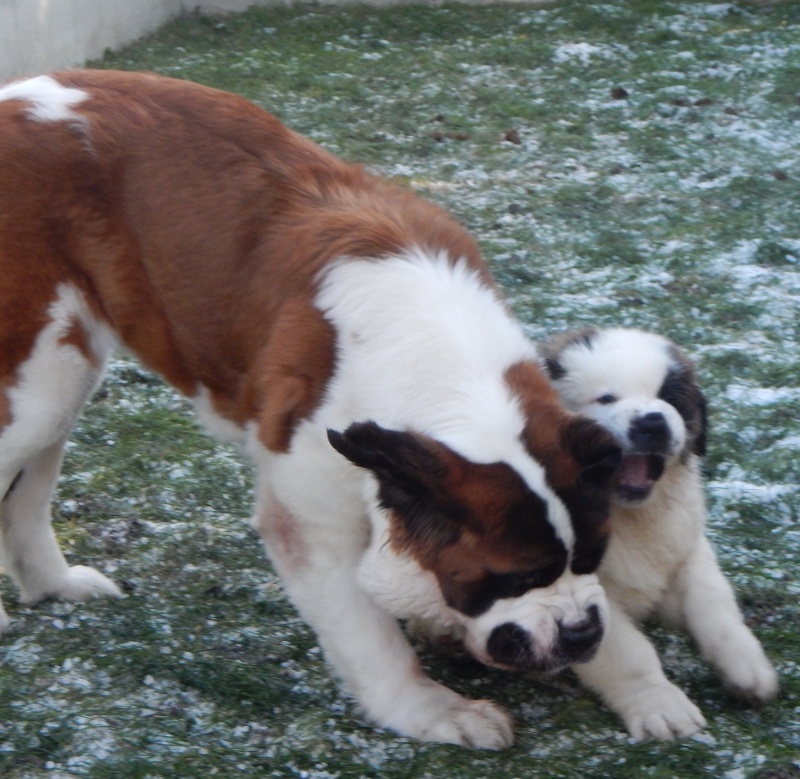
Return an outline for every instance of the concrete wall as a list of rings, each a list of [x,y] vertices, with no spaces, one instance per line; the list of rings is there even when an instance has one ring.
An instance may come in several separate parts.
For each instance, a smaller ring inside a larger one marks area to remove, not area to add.
[[[252,5],[279,0],[150,0],[0,0],[0,81],[22,75],[81,65],[87,60],[100,57],[106,48],[115,49],[131,42],[156,29],[175,15],[197,9],[211,14],[245,10]]]
[[[130,43],[153,31],[173,17],[198,10],[212,15],[243,11],[254,5],[290,4],[293,0],[0,0],[0,82],[16,77],[83,65],[87,60],[101,57],[106,49],[115,49]],[[407,0],[359,0],[377,6],[400,4]],[[547,5],[555,0],[521,0],[531,5]],[[460,0],[471,5],[505,0]],[[345,3],[349,0],[320,0],[327,4]],[[433,4],[441,0],[422,0]]]

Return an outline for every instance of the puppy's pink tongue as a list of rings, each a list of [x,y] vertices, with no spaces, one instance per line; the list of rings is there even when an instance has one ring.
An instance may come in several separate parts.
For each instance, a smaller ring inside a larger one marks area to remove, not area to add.
[[[649,483],[648,472],[648,460],[646,455],[631,455],[623,458],[619,479],[620,486],[630,489],[643,489],[647,487]]]

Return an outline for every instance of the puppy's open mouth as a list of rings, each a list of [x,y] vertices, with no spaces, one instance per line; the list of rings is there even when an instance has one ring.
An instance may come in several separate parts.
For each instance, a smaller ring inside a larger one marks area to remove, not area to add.
[[[618,496],[627,502],[641,502],[648,497],[655,483],[662,476],[665,465],[665,457],[655,454],[630,454],[623,457],[621,466],[617,475],[616,489]]]

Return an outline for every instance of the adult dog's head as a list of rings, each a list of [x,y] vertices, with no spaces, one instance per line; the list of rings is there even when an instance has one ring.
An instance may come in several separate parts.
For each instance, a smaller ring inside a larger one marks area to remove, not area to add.
[[[623,448],[623,460],[615,481],[614,500],[624,506],[637,506],[646,502],[664,474],[673,464],[684,462],[690,454],[703,455],[705,451],[706,409],[704,397],[697,384],[692,364],[676,345],[664,337],[634,329],[599,329],[589,328],[555,335],[540,346],[549,375],[567,407],[595,419],[615,437]]]
[[[376,479],[370,482],[368,498],[374,534],[359,569],[359,583],[384,610],[399,618],[418,617],[458,630],[470,652],[486,664],[514,670],[554,671],[592,657],[602,637],[607,611],[605,596],[594,573],[606,547],[611,478],[619,463],[620,451],[612,437],[592,421],[565,413],[561,404],[554,405],[549,420],[538,427],[561,431],[552,442],[551,468],[543,467],[528,451],[531,441],[521,429],[506,461],[477,462],[440,441],[414,432],[387,430],[372,422],[352,424],[344,433],[328,431],[332,445],[355,464],[372,472]],[[535,444],[541,453],[546,449],[541,441]]]

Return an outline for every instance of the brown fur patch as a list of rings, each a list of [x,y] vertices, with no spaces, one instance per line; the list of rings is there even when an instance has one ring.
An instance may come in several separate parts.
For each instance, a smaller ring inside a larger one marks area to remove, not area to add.
[[[506,379],[513,392],[520,398],[526,417],[524,440],[529,451],[544,467],[548,482],[567,507],[576,536],[572,568],[577,574],[595,571],[604,553],[610,530],[609,518],[612,478],[621,461],[621,449],[610,433],[587,418],[571,414],[561,407],[557,393],[539,367],[531,363],[518,363],[507,370]]]
[[[332,327],[308,300],[300,297],[287,301],[279,312],[266,344],[257,360],[257,367],[246,390],[249,394],[245,406],[251,416],[259,416],[259,436],[266,447],[277,452],[287,451],[294,428],[299,421],[312,413],[334,367],[335,335]]]
[[[531,454],[545,469],[548,481],[552,488],[559,489],[574,485],[580,470],[577,460],[564,446],[564,433],[575,417],[564,410],[556,392],[538,365],[531,362],[520,362],[510,367],[505,374],[506,381],[513,393],[519,398],[526,420],[524,443]]]
[[[419,434],[387,430],[371,422],[353,424],[344,433],[328,432],[332,445],[355,464],[373,471],[378,480],[380,504],[391,513],[390,542],[396,552],[410,554],[421,567],[435,574],[447,603],[467,614],[478,614],[516,587],[514,577],[519,574],[531,575],[555,564],[557,574],[563,570],[567,553],[549,520],[547,503],[529,488],[520,475],[505,463],[481,464],[471,462],[441,443]]]
[[[273,500],[266,507],[262,508],[258,518],[258,528],[269,547],[274,547],[279,554],[278,559],[287,563],[293,568],[300,568],[308,558],[308,549],[299,524],[289,510],[280,502]]]
[[[148,367],[189,396],[206,386],[216,411],[237,424],[258,419],[261,439],[271,449],[285,452],[297,421],[314,411],[333,368],[333,336],[320,314],[311,310],[318,272],[335,257],[375,258],[415,245],[465,260],[491,282],[474,241],[448,214],[410,192],[342,162],[256,106],[236,96],[180,80],[143,74],[74,70],[54,76],[61,83],[90,93],[74,110],[86,120],[80,132],[68,122],[34,122],[26,114],[24,100],[0,103],[3,149],[0,155],[0,211],[5,221],[0,236],[0,272],[5,282],[0,301],[0,376],[9,375],[28,354],[56,285],[66,281],[81,288],[94,311]],[[84,351],[89,344],[77,325],[64,340]]]
[[[94,367],[99,369],[101,366],[98,358],[91,346],[91,336],[79,318],[73,316],[70,321],[68,329],[59,340],[59,344],[72,346],[78,350]]]

